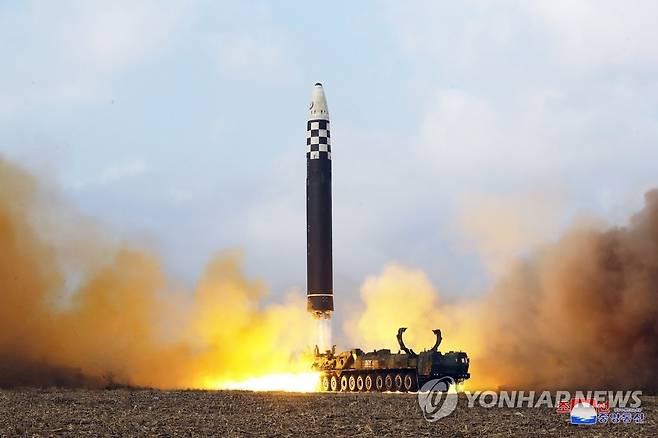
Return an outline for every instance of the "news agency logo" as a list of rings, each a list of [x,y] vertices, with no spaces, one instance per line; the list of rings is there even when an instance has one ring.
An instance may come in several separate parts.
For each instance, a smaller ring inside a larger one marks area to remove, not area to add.
[[[584,397],[574,397],[567,401],[562,401],[558,402],[556,409],[558,413],[570,413],[570,423],[576,425],[583,425],[604,424],[609,423],[616,424],[620,423],[629,424],[631,423],[640,424],[644,423],[646,416],[642,409],[639,397],[640,391],[632,392],[610,392],[607,400],[602,397],[598,398]],[[632,396],[634,401],[630,401]]]
[[[581,425],[594,424],[597,422],[597,418],[598,414],[597,410],[590,400],[583,400],[574,404],[570,412],[570,420],[571,424]]]
[[[576,425],[631,423],[644,424],[646,416],[641,407],[642,391],[576,391],[575,395],[567,391],[557,391],[553,394],[549,391],[503,391],[498,392],[492,391],[465,391],[464,395],[467,402],[465,408],[470,409],[474,408],[477,402],[481,408],[555,408],[558,413],[570,415],[570,423]],[[452,414],[458,403],[457,385],[451,377],[443,377],[426,382],[417,394],[419,405],[426,421],[433,422]]]
[[[609,401],[601,400],[594,398],[582,398],[574,397],[567,403],[566,401],[558,403],[557,410],[558,413],[570,413],[570,423],[576,425],[587,425],[596,424],[600,414],[606,414],[610,412]]]
[[[441,377],[443,378],[430,380],[424,384],[418,393],[418,402],[426,421],[430,422],[434,422],[451,414],[456,408],[458,401],[458,395],[455,390],[455,381],[450,377]]]

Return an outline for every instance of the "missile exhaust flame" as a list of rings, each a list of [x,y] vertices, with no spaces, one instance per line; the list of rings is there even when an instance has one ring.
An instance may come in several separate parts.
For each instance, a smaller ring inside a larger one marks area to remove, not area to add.
[[[278,373],[249,378],[237,381],[218,381],[208,380],[201,386],[206,389],[225,390],[270,391],[297,392],[316,392],[318,389],[319,373],[315,372],[303,372],[299,373]]]
[[[332,349],[332,332],[331,319],[327,318],[322,319],[315,319],[316,337],[317,341],[316,342],[319,351],[323,352]]]

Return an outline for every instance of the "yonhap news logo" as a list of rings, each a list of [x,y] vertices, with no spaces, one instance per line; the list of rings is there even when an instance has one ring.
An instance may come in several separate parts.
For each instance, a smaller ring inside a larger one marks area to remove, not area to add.
[[[478,405],[483,408],[551,408],[562,414],[569,414],[571,425],[585,425],[611,423],[639,424],[644,423],[646,416],[641,407],[642,391],[576,391],[574,395],[568,391],[505,391],[465,391],[461,394],[465,400],[465,409],[471,409]],[[417,394],[419,406],[426,421],[435,422],[452,414],[456,409],[459,397],[455,380],[448,376],[426,382]]]
[[[451,414],[456,408],[458,401],[458,395],[455,390],[455,381],[450,377],[441,377],[443,378],[430,380],[424,384],[418,393],[418,402],[424,417],[429,422],[434,422]]]

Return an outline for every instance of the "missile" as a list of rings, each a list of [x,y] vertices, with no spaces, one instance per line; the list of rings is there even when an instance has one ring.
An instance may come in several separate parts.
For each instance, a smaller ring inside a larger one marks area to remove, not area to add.
[[[306,155],[307,169],[306,192],[307,236],[307,309],[316,319],[330,319],[333,309],[332,237],[331,155],[330,133],[328,108],[322,84],[316,83],[313,88],[307,124],[307,142]]]

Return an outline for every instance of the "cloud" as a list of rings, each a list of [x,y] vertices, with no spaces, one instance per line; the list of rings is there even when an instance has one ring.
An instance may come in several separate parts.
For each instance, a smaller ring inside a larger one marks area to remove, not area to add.
[[[654,26],[648,24],[638,3],[617,15],[616,10],[624,7],[604,2],[552,3],[548,5],[525,4],[515,8],[468,4],[460,8],[429,6],[416,26],[404,21],[397,31],[418,43],[407,48],[426,64],[434,76],[422,79],[426,104],[419,131],[421,157],[433,163],[436,170],[451,177],[455,187],[486,183],[496,190],[530,183],[544,186],[553,183],[575,190],[589,192],[588,196],[602,198],[601,192],[623,197],[649,187],[653,178],[647,157],[657,158],[653,140],[658,134],[658,124],[653,117],[658,88],[647,76],[647,70],[655,65],[656,51],[652,46]],[[618,203],[607,196],[606,203]]]
[[[111,164],[99,171],[93,179],[78,181],[68,187],[77,191],[106,186],[133,178],[145,175],[153,170],[146,162],[141,159],[131,159],[126,161]]]
[[[54,3],[50,2],[32,2],[20,7],[3,6],[0,15],[0,52],[5,60],[4,67],[0,73],[0,93],[3,97],[0,107],[0,117],[13,115],[45,105],[58,107],[72,105],[99,98],[116,76],[162,51],[171,36],[187,17],[189,5],[150,1],[123,1],[100,4],[73,0]]]
[[[566,201],[563,194],[556,190],[542,190],[534,189],[524,193],[486,194],[472,194],[463,198],[460,211],[457,217],[457,227],[460,232],[459,240],[476,250],[489,270],[496,275],[506,269],[511,261],[555,237],[565,219]]]
[[[559,0],[550,2],[524,2],[528,12],[540,18],[544,23],[553,43],[552,55],[571,67],[592,68],[630,66],[633,70],[649,68],[653,70],[658,68],[658,48],[655,43],[658,38],[658,29],[655,25],[655,18],[658,14],[658,4],[650,1],[637,1],[621,3],[613,1],[588,1],[572,2]]]
[[[469,73],[468,66],[474,63],[491,63],[509,74],[516,66],[525,65],[518,73],[523,74],[547,62],[557,62],[568,68],[576,69],[575,74],[590,73],[603,67],[627,67],[641,69],[658,67],[658,48],[654,43],[658,35],[654,18],[658,13],[658,5],[650,1],[637,1],[622,3],[611,1],[584,0],[576,3],[565,0],[547,2],[462,2],[458,3],[418,2],[413,9],[392,2],[389,12],[400,48],[409,53],[431,54],[442,57],[443,65],[438,67],[441,71],[460,69],[467,75],[476,74],[497,75],[496,69]]]
[[[406,71],[408,98],[416,104],[411,113],[417,121],[405,146],[405,159],[392,168],[404,167],[410,176],[404,182],[414,181],[412,192],[427,188],[422,197],[411,197],[415,204],[410,209],[417,217],[433,218],[433,227],[419,221],[416,233],[403,237],[409,243],[445,230],[441,217],[458,224],[454,234],[425,248],[425,258],[439,247],[458,255],[464,247],[463,237],[481,251],[485,269],[499,271],[511,256],[538,243],[536,237],[545,232],[553,235],[566,221],[580,214],[595,214],[620,222],[637,206],[637,193],[647,189],[655,180],[656,142],[658,127],[655,117],[658,88],[651,72],[656,64],[655,27],[650,22],[655,6],[637,2],[620,13],[624,6],[608,2],[553,2],[549,4],[465,2],[459,3],[419,2],[412,9],[394,1],[387,8],[395,51]],[[408,213],[406,208],[386,216],[387,226]],[[404,197],[392,191],[388,203],[394,204]],[[426,268],[434,280],[434,267]],[[548,197],[534,198],[548,190]],[[400,257],[404,250],[400,248],[394,257]],[[506,228],[496,231],[504,223]]]
[[[437,169],[454,176],[464,177],[464,175],[480,176],[503,171],[518,174],[536,173],[559,164],[565,157],[550,153],[554,147],[542,119],[550,109],[550,99],[559,99],[559,93],[554,97],[547,94],[542,99],[529,95],[515,106],[509,105],[503,106],[483,96],[478,96],[467,90],[453,89],[439,89],[433,94],[420,126],[419,150],[421,157],[433,161]]]
[[[107,184],[124,179],[145,174],[150,170],[147,164],[141,160],[133,160],[108,167],[103,171],[101,173],[98,180],[100,184]]]
[[[290,42],[277,31],[254,31],[252,32],[235,32],[223,33],[217,36],[215,46],[218,65],[221,75],[229,79],[271,82],[283,82],[298,75]]]

